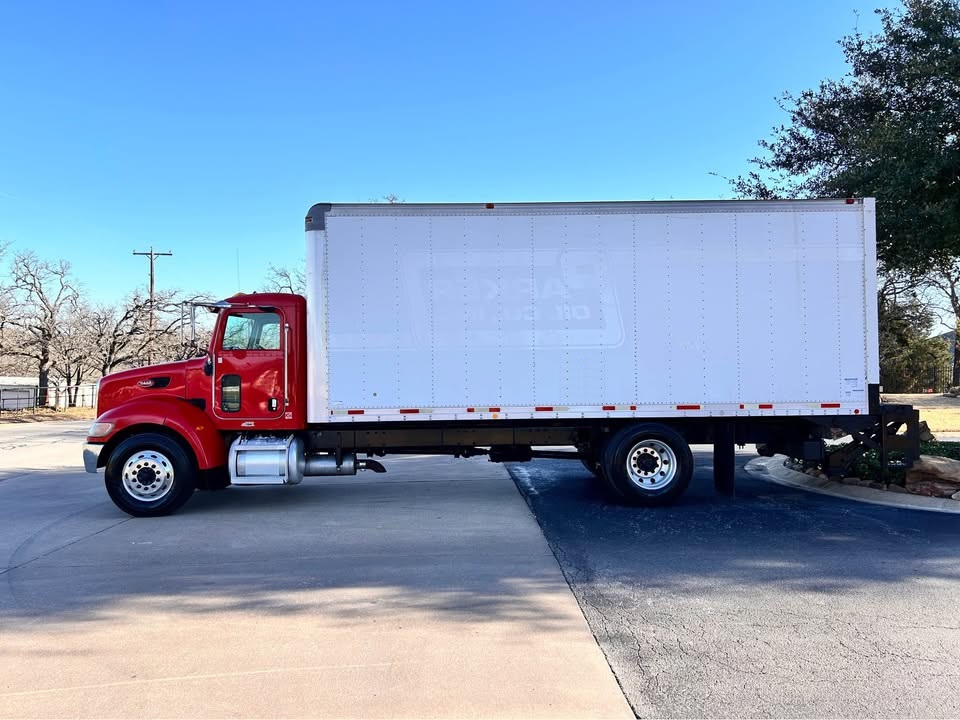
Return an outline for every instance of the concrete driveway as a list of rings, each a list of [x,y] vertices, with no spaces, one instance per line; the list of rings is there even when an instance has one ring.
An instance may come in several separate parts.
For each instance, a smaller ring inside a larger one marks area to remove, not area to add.
[[[387,459],[388,475],[310,481],[299,487],[232,488],[215,494],[197,494],[179,514],[168,518],[131,519],[109,503],[100,478],[79,470],[85,422],[0,427],[0,613],[0,717],[144,717],[633,717],[537,524],[503,468],[480,460]]]
[[[510,467],[560,562],[592,628],[636,713],[641,717],[960,717],[960,520],[958,516],[870,505],[811,493],[750,478],[741,468],[754,454],[738,452],[737,498],[717,497],[712,490],[712,454],[695,452],[697,466],[690,492],[675,507],[644,510],[610,505],[597,481],[574,463],[544,460]]]

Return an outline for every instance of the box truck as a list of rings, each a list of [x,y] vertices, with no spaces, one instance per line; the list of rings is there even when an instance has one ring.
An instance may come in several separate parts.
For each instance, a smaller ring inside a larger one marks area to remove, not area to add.
[[[487,456],[494,462],[522,462],[541,457],[577,459],[623,502],[642,505],[668,504],[684,493],[694,468],[690,444],[713,444],[716,488],[732,493],[735,444],[753,443],[842,472],[863,449],[904,450],[907,464],[916,453],[916,412],[879,405],[874,200],[843,200],[458,204],[316,204],[306,216],[307,296],[273,293],[239,294],[209,306],[218,315],[207,357],[118,372],[99,384],[98,411],[83,452],[87,471],[103,468],[107,493],[120,508],[135,516],[162,515],[178,509],[195,491],[253,484],[299,484],[305,477],[354,475],[358,470],[385,471],[378,457],[403,453]],[[824,460],[824,439],[838,426],[855,439],[838,461]]]

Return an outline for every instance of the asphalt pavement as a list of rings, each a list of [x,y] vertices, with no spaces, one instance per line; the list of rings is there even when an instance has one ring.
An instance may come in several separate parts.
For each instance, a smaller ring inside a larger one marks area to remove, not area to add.
[[[601,485],[576,463],[545,460],[508,466],[535,514],[631,706],[640,717],[960,717],[960,520],[957,516],[870,505],[789,488],[747,476],[742,468],[754,453],[738,452],[737,496],[731,499],[713,494],[711,454],[696,447],[697,467],[689,493],[675,507],[652,509],[611,506]]]
[[[0,717],[629,717],[633,716],[539,528],[503,467],[486,462],[416,457],[386,459],[388,474],[309,480],[297,487],[246,487],[196,495],[176,516],[134,520],[112,506],[98,477],[82,472],[80,448],[88,423],[0,427]]]

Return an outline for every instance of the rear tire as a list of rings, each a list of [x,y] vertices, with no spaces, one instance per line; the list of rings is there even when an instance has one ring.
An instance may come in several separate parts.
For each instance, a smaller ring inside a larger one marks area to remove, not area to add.
[[[686,491],[692,476],[694,462],[691,450],[681,435],[670,427],[653,423],[642,423],[623,428],[610,439],[603,454],[603,475],[612,491],[626,504],[645,506],[657,506],[671,504]]]
[[[187,451],[176,441],[164,435],[153,433],[145,433],[132,436],[121,442],[111,454],[105,469],[105,484],[108,494],[118,508],[135,517],[148,517],[168,515],[179,509],[193,494],[197,475],[195,463]]]

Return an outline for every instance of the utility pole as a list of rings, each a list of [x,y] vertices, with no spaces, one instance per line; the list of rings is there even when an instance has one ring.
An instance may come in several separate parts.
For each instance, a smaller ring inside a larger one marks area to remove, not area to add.
[[[167,256],[172,256],[173,252],[155,252],[152,245],[149,252],[142,252],[134,251],[132,255],[138,255],[148,257],[150,265],[149,276],[149,307],[148,350],[148,364],[152,364],[154,329],[155,322],[154,315],[154,296],[155,276],[154,265],[156,257]]]

